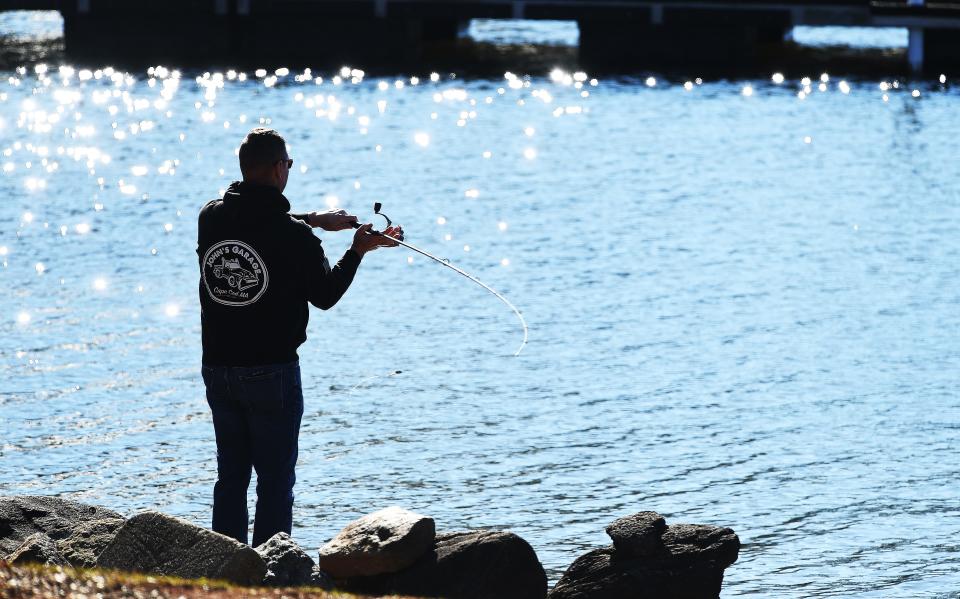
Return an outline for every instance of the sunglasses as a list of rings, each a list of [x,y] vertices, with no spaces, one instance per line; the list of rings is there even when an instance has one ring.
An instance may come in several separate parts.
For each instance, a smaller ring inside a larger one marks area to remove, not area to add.
[[[287,159],[281,159],[277,161],[277,163],[286,162],[286,165],[288,170],[292,168],[294,160],[289,158]]]

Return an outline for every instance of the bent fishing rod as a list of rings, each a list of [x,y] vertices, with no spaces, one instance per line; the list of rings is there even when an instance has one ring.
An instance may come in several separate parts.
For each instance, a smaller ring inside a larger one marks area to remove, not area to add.
[[[475,283],[494,295],[511,309],[520,321],[523,331],[523,340],[513,356],[518,356],[526,345],[528,338],[528,328],[524,318],[518,309],[507,299],[501,294],[474,276],[455,266],[445,259],[440,258],[415,246],[395,237],[376,230],[370,230],[369,234],[385,237],[450,269]],[[374,204],[374,213],[384,218],[387,222],[387,227],[392,227],[392,220],[381,212],[382,203],[378,202]],[[352,224],[353,228],[358,228],[362,225],[358,222]]]

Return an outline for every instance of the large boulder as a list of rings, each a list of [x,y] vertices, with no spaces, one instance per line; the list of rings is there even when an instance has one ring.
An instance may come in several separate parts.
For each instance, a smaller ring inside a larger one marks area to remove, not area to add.
[[[425,597],[442,597],[450,599],[543,599],[547,592],[547,577],[532,547],[520,537],[510,532],[488,531],[474,531],[442,534],[438,535],[433,549],[408,568],[393,574],[340,581],[343,589],[362,593],[415,595]]]
[[[264,561],[267,569],[263,584],[269,586],[299,586],[304,585],[317,586],[326,588],[330,586],[329,580],[319,570],[310,556],[299,545],[295,543],[287,533],[282,532],[277,534],[255,549]]]
[[[109,545],[125,521],[121,518],[104,518],[80,523],[68,537],[57,542],[57,546],[60,552],[73,567],[90,568],[95,566],[97,558],[104,549]]]
[[[736,561],[740,546],[739,538],[732,529],[709,526],[679,524],[665,527],[655,543],[651,537],[650,528],[658,528],[656,513],[647,512],[613,522],[607,529],[614,541],[614,546],[593,550],[575,560],[549,594],[549,599],[704,599],[719,596],[725,568]]]
[[[222,579],[239,584],[256,585],[262,583],[266,570],[266,565],[258,553],[248,546],[224,535],[210,531],[183,520],[154,511],[145,511],[135,515],[125,522],[112,541],[99,556],[96,563],[96,567],[174,576],[185,578],[201,578]]]
[[[20,546],[6,557],[6,561],[13,564],[38,564],[60,566],[69,566],[68,562],[59,552],[56,544],[50,537],[43,533],[35,533],[26,538]]]
[[[111,510],[55,497],[37,496],[15,496],[13,497],[0,497],[0,555],[5,556],[17,549],[26,538],[36,533],[43,533],[56,542],[72,537],[77,531],[94,523],[104,521],[114,523],[124,520],[120,514]],[[90,551],[96,550],[91,546]]]
[[[336,579],[341,579],[360,576],[371,576],[399,571],[411,565],[432,547],[435,537],[435,524],[433,519],[396,507],[390,507],[362,517],[349,524],[333,539],[320,549],[318,564],[320,569]]]

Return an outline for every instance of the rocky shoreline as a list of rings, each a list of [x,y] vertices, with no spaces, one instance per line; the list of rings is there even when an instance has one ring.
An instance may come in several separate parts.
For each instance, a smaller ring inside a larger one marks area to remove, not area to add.
[[[80,568],[93,568],[194,579],[222,580],[248,587],[313,587],[373,595],[391,594],[472,599],[555,599],[700,598],[719,597],[725,569],[738,558],[740,541],[732,529],[711,526],[668,523],[656,512],[641,512],[615,520],[605,529],[613,544],[590,551],[575,560],[551,590],[533,547],[518,535],[503,531],[437,532],[434,519],[395,506],[369,514],[351,523],[319,550],[316,561],[287,535],[282,532],[255,549],[187,521],[154,511],[141,511],[127,518],[111,510],[51,496],[0,497],[0,555],[11,564],[41,564]]]

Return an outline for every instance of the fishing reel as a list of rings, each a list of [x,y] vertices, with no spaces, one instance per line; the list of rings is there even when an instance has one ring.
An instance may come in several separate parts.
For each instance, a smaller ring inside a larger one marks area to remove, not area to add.
[[[386,221],[388,228],[392,226],[392,220],[388,216],[381,212],[382,204],[383,203],[377,202],[374,205],[374,214],[383,217]],[[379,231],[371,230],[369,234],[374,234],[378,235],[383,234]],[[361,226],[359,222],[355,222],[352,226],[355,228],[359,228]]]
[[[391,227],[392,223],[391,219],[386,215],[381,212],[382,205],[379,201],[374,204],[374,213],[384,218],[387,223],[387,227]]]

